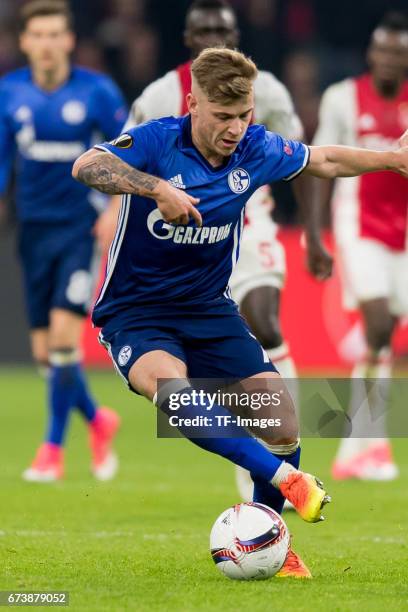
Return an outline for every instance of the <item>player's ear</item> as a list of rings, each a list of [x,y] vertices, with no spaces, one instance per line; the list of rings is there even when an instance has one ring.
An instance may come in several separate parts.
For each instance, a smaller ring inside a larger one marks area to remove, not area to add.
[[[75,47],[76,43],[76,39],[75,35],[72,31],[68,31],[67,33],[66,46],[66,50],[68,53],[72,53]]]
[[[197,99],[192,93],[188,93],[186,98],[187,106],[188,110],[190,114],[195,115],[197,112]]]

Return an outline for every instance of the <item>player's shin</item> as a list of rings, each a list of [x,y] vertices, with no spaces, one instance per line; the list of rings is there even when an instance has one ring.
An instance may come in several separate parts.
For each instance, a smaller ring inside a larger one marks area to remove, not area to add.
[[[72,349],[61,348],[52,350],[49,357],[50,369],[47,379],[49,415],[45,442],[39,448],[29,468],[23,472],[23,478],[28,481],[39,482],[53,482],[62,478],[64,473],[63,460],[63,444],[68,422],[69,413],[75,402],[76,389],[73,362]]]
[[[170,388],[168,382],[158,393],[155,403],[169,417],[177,415],[176,424],[177,429],[194,443],[201,448],[219,455],[248,470],[258,479],[269,483],[283,462],[270,452],[260,443],[251,436],[246,429],[233,422],[232,413],[222,406],[215,404],[210,407],[207,400],[203,397],[199,399],[193,395],[193,390],[191,386],[181,386]],[[212,419],[211,425],[194,427],[185,425],[187,419],[192,419],[206,415]],[[176,411],[172,405],[175,395],[183,399],[183,405],[181,409]],[[178,389],[174,393],[174,388]]]
[[[82,415],[89,425],[89,443],[92,457],[91,470],[94,476],[99,480],[110,480],[116,475],[119,465],[117,456],[112,447],[112,443],[120,425],[120,418],[112,409],[105,407],[98,407],[88,387],[87,381],[79,359],[78,351],[73,351],[73,357],[75,357],[75,361],[72,365],[72,375],[74,379],[75,391],[74,406],[78,408]]]
[[[97,410],[96,403],[90,392],[81,363],[77,361],[76,366],[76,374],[77,392],[76,405],[83,416],[89,423],[95,420]]]
[[[267,349],[268,356],[277,369],[282,378],[285,380],[285,384],[292,398],[295,408],[298,406],[298,398],[299,392],[298,385],[297,370],[290,352],[290,347],[285,341],[280,346]]]
[[[76,354],[71,348],[59,348],[51,351],[49,359],[51,368],[48,380],[49,424],[47,436],[47,442],[59,445],[63,444],[70,409],[75,405],[76,393],[76,381],[75,364],[77,359]]]
[[[321,507],[331,499],[326,495],[320,482],[309,474],[305,474],[297,469],[300,453],[297,440],[293,445],[275,447],[276,455],[255,439],[242,427],[236,424],[236,420],[226,408],[216,404],[209,406],[208,401],[195,392],[191,386],[182,386],[188,381],[172,381],[159,390],[154,402],[170,418],[178,414],[174,424],[181,433],[201,448],[219,455],[250,471],[255,482],[262,485],[258,494],[265,499],[267,495],[269,503],[281,509],[283,497],[289,500],[303,519],[309,522],[321,521]],[[195,427],[190,426],[196,419],[210,413],[213,420],[222,423],[211,431],[212,427],[206,425]],[[277,495],[273,495],[272,486],[279,490]]]

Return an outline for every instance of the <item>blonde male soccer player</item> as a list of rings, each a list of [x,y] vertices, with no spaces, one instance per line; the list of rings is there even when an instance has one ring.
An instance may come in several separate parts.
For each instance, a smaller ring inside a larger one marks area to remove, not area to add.
[[[273,202],[268,185],[253,193],[246,204],[243,234],[240,247],[240,257],[229,283],[232,295],[253,332],[283,377],[290,380],[290,390],[296,404],[297,390],[297,372],[288,344],[282,334],[279,317],[281,291],[285,282],[286,273],[285,250],[277,236],[278,227],[271,217]],[[170,71],[147,87],[133,103],[124,131],[149,120],[167,116],[182,116],[188,112],[187,97],[191,90],[191,63],[204,48],[220,46],[234,48],[238,45],[240,34],[234,9],[226,0],[195,0],[189,7],[186,15],[184,37],[185,45],[190,49],[192,59]],[[258,71],[254,84],[254,110],[252,120],[290,139],[301,139],[303,130],[286,87],[270,72]],[[319,278],[330,276],[332,261],[321,245],[319,235],[313,223],[314,216],[307,215],[306,233],[310,270]],[[236,471],[237,483],[241,496],[246,501],[252,500],[253,484],[248,472],[237,466]],[[296,197],[304,212],[307,206],[308,185],[300,180],[294,183]],[[171,178],[175,187],[179,186],[182,181],[178,175]]]
[[[299,470],[300,451],[295,411],[289,396],[285,395],[278,408],[271,403],[264,408],[271,415],[282,414],[281,426],[258,432],[266,447],[231,420],[228,409],[216,404],[210,406],[204,397],[198,402],[191,378],[237,379],[245,389],[255,388],[271,397],[277,386],[283,386],[274,366],[239,314],[229,294],[228,281],[238,254],[245,202],[258,187],[274,180],[294,178],[303,171],[319,177],[351,176],[387,168],[408,177],[408,148],[388,153],[332,146],[310,148],[299,142],[287,140],[259,125],[249,125],[254,106],[253,85],[257,72],[255,64],[238,51],[211,48],[203,51],[192,64],[192,91],[188,97],[188,116],[152,121],[130,130],[112,142],[100,145],[81,156],[74,164],[73,175],[82,182],[109,194],[124,194],[116,236],[111,248],[105,281],[93,312],[94,325],[102,327],[101,340],[109,350],[116,367],[131,389],[149,398],[166,414],[173,414],[172,399],[183,396],[183,407],[179,412],[178,428],[197,445],[249,470],[254,481],[254,500],[266,504],[280,512],[285,498],[289,499],[301,517],[310,522],[320,521],[322,506],[329,500],[319,481]],[[282,576],[310,577],[310,571],[292,550],[281,571]],[[209,429],[204,426],[193,429],[187,420],[210,412],[215,424]],[[177,174],[182,174],[184,184],[177,188],[168,181]],[[158,387],[158,379],[172,380]]]

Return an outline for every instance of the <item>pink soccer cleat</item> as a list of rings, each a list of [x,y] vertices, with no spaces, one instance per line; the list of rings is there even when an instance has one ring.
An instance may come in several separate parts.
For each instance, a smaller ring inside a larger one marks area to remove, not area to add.
[[[357,479],[371,481],[388,481],[396,479],[400,473],[397,466],[393,460],[391,446],[388,442],[382,442],[373,445],[345,462],[334,461],[331,472],[333,480],[338,480]]]
[[[117,474],[119,463],[117,456],[112,449],[112,442],[119,428],[121,419],[117,413],[107,407],[102,407],[97,410],[95,420],[90,424],[89,431],[89,439],[92,455],[92,463],[91,470],[94,476],[99,480],[104,481],[111,480]]]
[[[63,449],[58,445],[46,442],[40,446],[30,467],[23,472],[22,476],[24,480],[32,482],[45,483],[54,482],[62,479],[64,474],[63,461]]]

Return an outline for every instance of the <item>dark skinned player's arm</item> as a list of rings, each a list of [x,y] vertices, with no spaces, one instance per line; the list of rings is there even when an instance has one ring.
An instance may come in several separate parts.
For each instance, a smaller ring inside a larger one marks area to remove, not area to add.
[[[292,183],[293,191],[300,210],[303,225],[305,230],[307,253],[307,263],[309,271],[318,279],[323,280],[331,276],[333,264],[333,259],[322,244],[321,237],[321,226],[322,212],[320,202],[315,196],[315,189],[318,189],[317,184],[325,184],[330,182],[317,179],[303,172]]]

